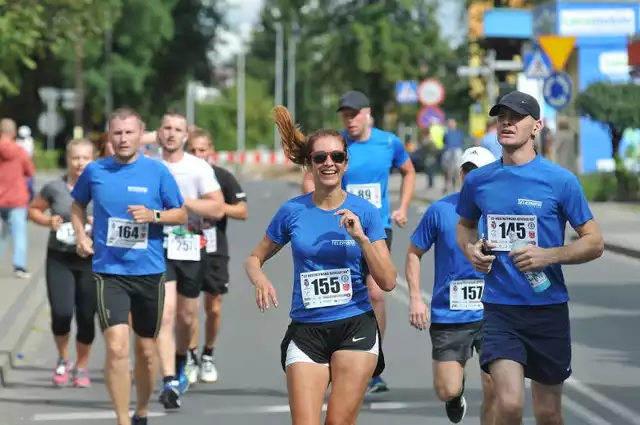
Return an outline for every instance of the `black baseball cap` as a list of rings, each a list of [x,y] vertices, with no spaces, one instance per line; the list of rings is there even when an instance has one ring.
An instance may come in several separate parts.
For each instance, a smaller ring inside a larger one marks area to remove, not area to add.
[[[501,98],[498,103],[491,108],[489,112],[489,116],[497,116],[503,107],[510,109],[519,114],[524,115],[530,115],[536,120],[540,120],[540,107],[538,101],[531,95],[518,91],[512,91]]]
[[[364,94],[358,91],[349,91],[342,95],[339,101],[338,112],[344,109],[353,109],[358,111],[364,108],[370,107],[370,102],[368,97]]]

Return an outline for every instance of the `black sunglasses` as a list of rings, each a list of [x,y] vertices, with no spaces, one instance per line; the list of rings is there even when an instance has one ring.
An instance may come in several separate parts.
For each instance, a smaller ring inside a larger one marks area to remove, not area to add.
[[[335,151],[328,152],[324,151],[318,151],[311,154],[311,159],[314,163],[319,164],[323,164],[326,160],[329,155],[335,163],[341,164],[345,162],[347,157],[345,151]]]

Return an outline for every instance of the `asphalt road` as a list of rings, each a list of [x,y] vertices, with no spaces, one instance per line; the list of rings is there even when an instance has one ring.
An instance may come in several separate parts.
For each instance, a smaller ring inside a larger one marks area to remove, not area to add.
[[[291,266],[290,251],[287,247],[266,265],[266,272],[278,290],[281,307],[261,315],[255,307],[252,288],[246,279],[242,266],[243,260],[263,234],[266,224],[283,201],[296,194],[297,187],[283,182],[246,182],[250,206],[250,220],[230,225],[232,256],[231,265],[232,287],[224,305],[223,328],[216,354],[220,378],[218,384],[194,386],[184,398],[184,407],[179,412],[166,414],[157,402],[152,403],[151,423],[203,425],[212,423],[241,425],[290,423],[284,377],[279,362],[279,345],[288,321],[287,315],[290,298]],[[637,325],[640,321],[638,302],[640,298],[640,262],[606,252],[602,259],[592,264],[566,267],[566,276],[571,289],[574,349],[573,376],[566,386],[564,403],[565,423],[569,425],[617,425],[640,424],[640,341],[637,337]],[[24,346],[20,368],[11,374],[11,387],[0,390],[0,424],[11,424],[45,422],[53,425],[85,422],[115,423],[101,373],[104,349],[101,336],[97,338],[91,364],[93,387],[89,389],[54,389],[50,382],[56,354],[48,328],[48,313],[45,309],[40,316]],[[386,393],[367,396],[360,418],[359,424],[384,425],[395,423],[405,425],[448,424],[443,407],[433,393],[428,332],[419,333],[408,325],[408,298],[405,281],[400,277],[398,286],[388,297],[388,334],[384,345],[387,368],[384,376],[392,390]],[[465,424],[479,423],[478,414],[481,397],[478,364],[470,361],[466,393],[470,408]],[[402,271],[409,233],[417,223],[423,208],[412,209],[408,229],[395,229],[393,257],[397,267]],[[423,287],[427,297],[432,280],[433,258],[430,253],[423,261]],[[534,423],[528,399],[525,423]]]

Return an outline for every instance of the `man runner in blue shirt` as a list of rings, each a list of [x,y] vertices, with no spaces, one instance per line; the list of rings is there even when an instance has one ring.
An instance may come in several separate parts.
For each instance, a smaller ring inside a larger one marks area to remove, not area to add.
[[[396,135],[371,126],[371,104],[366,95],[357,91],[349,91],[340,98],[338,110],[341,116],[345,129],[339,132],[345,137],[348,145],[349,166],[344,175],[342,185],[345,190],[364,198],[377,207],[381,215],[385,227],[387,247],[391,250],[392,236],[392,221],[402,227],[407,224],[407,212],[413,196],[415,181],[415,170],[404,145]],[[384,336],[386,328],[386,313],[384,293],[376,284],[365,265],[365,272],[370,296],[382,335]],[[389,185],[390,171],[394,168],[398,168],[402,176],[400,207],[394,211],[390,212]],[[379,375],[371,380],[369,391],[373,393],[387,391],[389,387]],[[308,193],[314,190],[312,175],[306,172],[303,184],[303,192]]]
[[[475,351],[479,353],[482,347],[482,331],[483,309],[481,299],[484,286],[484,275],[474,270],[458,246],[456,240],[456,226],[459,218],[455,211],[461,193],[457,192],[449,195],[434,203],[428,208],[412,236],[406,259],[405,272],[409,288],[410,302],[410,324],[420,330],[426,329],[431,321],[429,332],[431,337],[435,392],[439,399],[445,402],[446,413],[452,423],[459,423],[466,416],[467,404],[464,395],[464,367]],[[431,319],[420,288],[420,259],[435,243],[435,274],[431,304]],[[458,163],[461,182],[473,170],[494,162],[495,158],[491,152],[481,147],[472,147],[465,151]],[[483,372],[482,377],[484,398],[481,411],[481,424],[493,425],[492,411],[493,393],[489,376]]]
[[[539,103],[531,96],[516,90],[507,94],[490,111],[490,115],[498,117],[498,139],[503,148],[502,159],[472,172],[465,178],[457,209],[460,219],[457,228],[458,244],[477,271],[485,273],[483,346],[480,358],[482,369],[491,375],[496,394],[496,425],[520,424],[522,420],[525,394],[524,378],[530,378],[534,413],[538,424],[562,424],[562,383],[571,376],[571,347],[568,293],[561,268],[561,264],[581,264],[598,258],[603,253],[603,238],[586,200],[579,181],[572,173],[537,155],[534,149],[534,141],[542,126]],[[580,238],[565,247],[565,229],[568,221]],[[478,220],[486,220],[487,242],[478,239]]]
[[[83,257],[93,254],[93,269],[97,290],[97,314],[103,331],[106,344],[105,376],[119,425],[146,425],[149,400],[155,383],[155,340],[159,330],[164,300],[165,263],[162,225],[179,225],[187,222],[187,210],[175,180],[164,164],[139,154],[140,142],[144,129],[139,115],[132,110],[120,109],[114,112],[109,122],[109,137],[115,152],[113,156],[90,163],[79,178],[71,194],[74,200],[71,213],[71,221],[77,237],[77,252]],[[129,418],[131,383],[129,360],[129,313],[135,337],[135,355],[136,407],[133,419]],[[90,237],[85,233],[86,207],[93,200],[93,233]]]

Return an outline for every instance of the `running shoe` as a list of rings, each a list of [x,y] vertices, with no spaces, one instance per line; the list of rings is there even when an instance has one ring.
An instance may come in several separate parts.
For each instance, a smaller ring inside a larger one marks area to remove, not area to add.
[[[217,382],[218,378],[218,373],[214,361],[213,356],[203,355],[201,359],[200,378],[201,381],[207,383],[213,383]]]
[[[71,362],[63,358],[59,358],[56,367],[54,371],[53,380],[54,385],[58,386],[58,387],[67,385],[69,381],[70,377],[71,366]]]
[[[459,395],[451,400],[447,401],[445,405],[446,412],[449,419],[452,423],[460,423],[466,415],[467,407],[466,400],[464,396],[465,382],[465,378],[463,377],[462,387]]]
[[[372,378],[369,384],[368,389],[368,393],[379,393],[389,391],[389,389],[386,383],[381,377],[382,376],[378,376],[373,378]]]
[[[87,370],[82,368],[76,368],[73,372],[73,382],[75,387],[80,388],[87,388],[91,387],[91,382]]]
[[[160,397],[159,402],[163,405],[165,409],[177,409],[181,407],[180,393],[179,389],[179,385],[180,385],[178,380],[174,380],[164,384]]]

